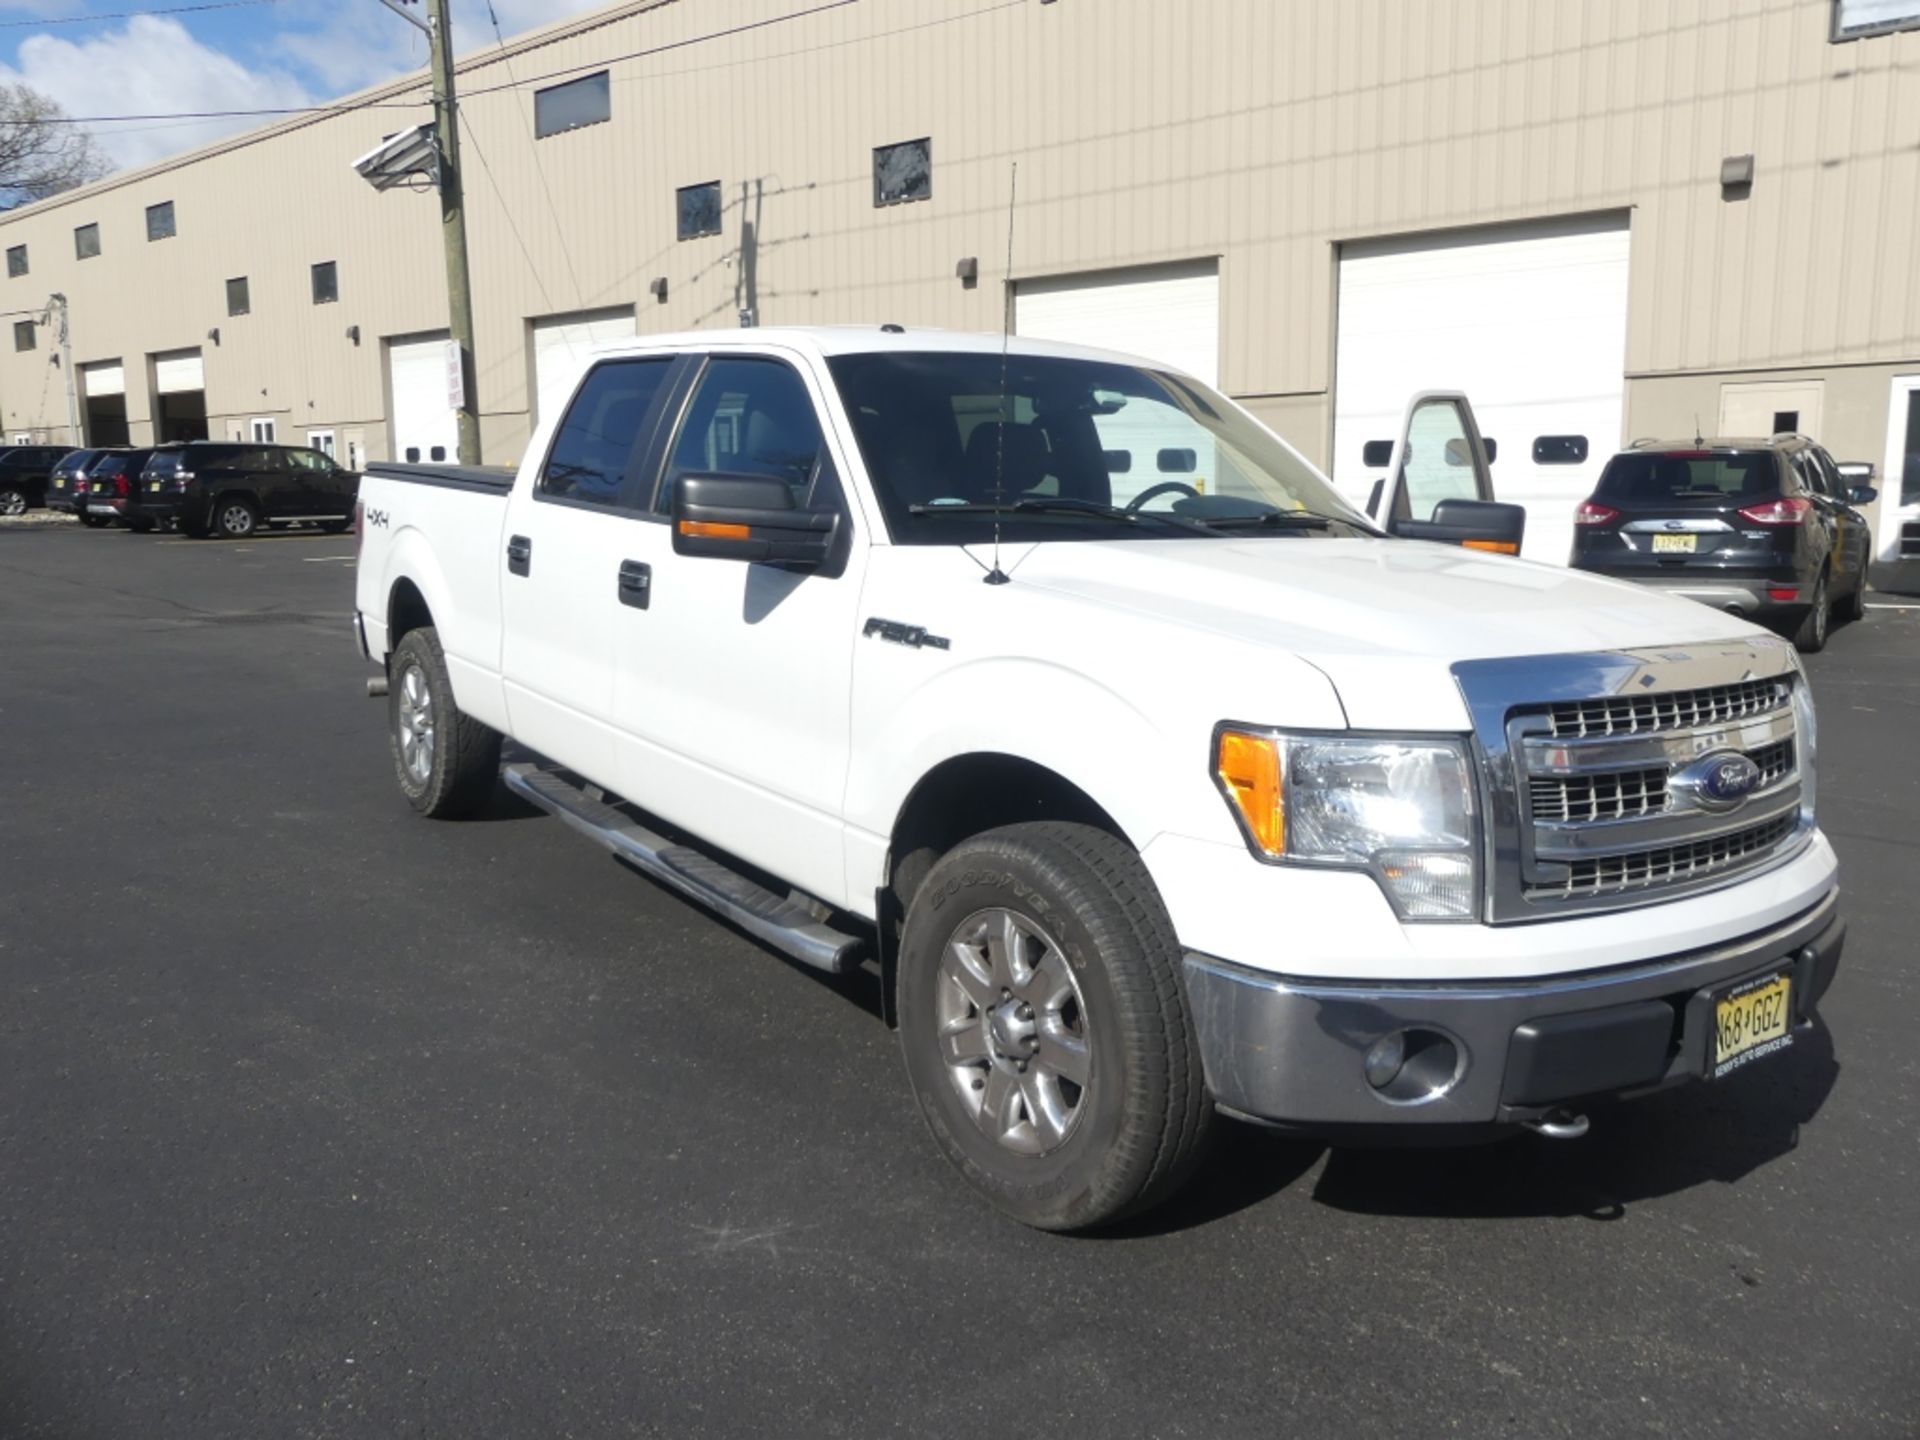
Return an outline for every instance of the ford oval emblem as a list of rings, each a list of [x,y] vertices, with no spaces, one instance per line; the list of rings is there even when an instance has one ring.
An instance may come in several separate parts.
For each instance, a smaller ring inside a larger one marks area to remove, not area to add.
[[[1711,810],[1729,810],[1739,805],[1760,785],[1762,778],[1760,767],[1749,757],[1738,752],[1722,751],[1707,755],[1686,765],[1670,777],[1669,788],[1691,798],[1698,807]]]

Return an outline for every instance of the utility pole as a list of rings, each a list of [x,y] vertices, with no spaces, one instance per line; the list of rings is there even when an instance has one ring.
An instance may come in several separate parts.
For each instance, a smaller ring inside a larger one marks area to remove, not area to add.
[[[68,415],[69,443],[77,450],[83,443],[79,414],[76,378],[73,372],[68,317],[68,303],[64,293],[56,292],[50,295],[48,308],[50,317],[57,317],[57,341],[59,348],[59,362],[63,371]]]
[[[426,0],[429,16],[424,22],[413,11],[421,0],[380,0],[382,4],[427,33],[435,111],[434,127],[449,307],[449,331],[458,356],[458,375],[449,372],[449,402],[456,413],[458,461],[463,464],[478,465],[481,459],[471,289],[459,153],[458,117],[448,0]]]

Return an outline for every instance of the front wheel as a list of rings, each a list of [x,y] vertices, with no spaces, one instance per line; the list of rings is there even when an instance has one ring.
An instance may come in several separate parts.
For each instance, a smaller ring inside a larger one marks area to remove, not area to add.
[[[1212,1111],[1179,972],[1180,952],[1163,905],[1135,851],[1111,834],[1081,825],[1037,821],[992,830],[964,842],[937,861],[916,893],[902,935],[898,985],[901,1042],[912,1088],[935,1141],[963,1176],[999,1208],[1028,1225],[1053,1230],[1086,1229],[1146,1210],[1172,1193],[1190,1172],[1210,1128]]]
[[[497,778],[502,738],[498,732],[458,710],[436,630],[425,627],[408,632],[394,651],[390,664],[389,705],[391,750],[400,787],[415,811],[432,818],[465,818],[485,808]]]

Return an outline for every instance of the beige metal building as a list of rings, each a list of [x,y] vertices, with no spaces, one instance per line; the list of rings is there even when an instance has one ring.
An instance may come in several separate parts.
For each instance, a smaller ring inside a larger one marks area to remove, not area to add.
[[[1898,467],[1920,446],[1920,0],[629,0],[473,56],[460,68],[476,306],[478,390],[487,460],[515,461],[570,358],[593,340],[685,327],[835,322],[997,329],[1008,301],[1020,331],[1154,353],[1219,383],[1362,494],[1362,444],[1386,436],[1411,389],[1462,386],[1501,447],[1494,475],[1503,495],[1570,510],[1608,453],[1630,436],[1800,429],[1842,458]],[[69,297],[76,404],[92,438],[254,434],[330,448],[343,459],[452,456],[437,199],[424,192],[375,193],[350,166],[385,136],[431,118],[423,75],[1,217],[14,344],[0,337],[0,407],[8,435],[66,438],[68,389],[49,328],[32,322],[52,291]],[[1008,196],[1015,161],[1019,191],[1007,284]]]

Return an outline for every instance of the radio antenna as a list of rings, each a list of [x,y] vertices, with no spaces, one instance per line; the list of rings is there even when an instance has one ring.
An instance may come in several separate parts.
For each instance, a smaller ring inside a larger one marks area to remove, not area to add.
[[[1017,160],[1011,163],[1007,237],[1005,283],[998,411],[996,430],[994,534],[992,567],[983,582],[990,585],[1005,585],[1010,578],[1001,567],[1001,535],[1005,504],[1004,477],[1004,452],[1006,429],[1009,419],[1008,392],[1008,357],[1014,302],[1012,271],[1017,190]]]

